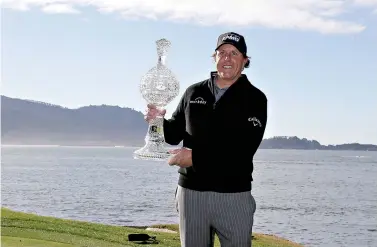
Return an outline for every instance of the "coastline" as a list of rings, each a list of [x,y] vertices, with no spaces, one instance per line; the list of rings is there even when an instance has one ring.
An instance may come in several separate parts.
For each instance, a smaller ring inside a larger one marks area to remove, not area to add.
[[[130,149],[135,149],[142,148],[145,144],[139,145],[124,145],[102,144],[97,144],[99,145],[93,144],[20,144],[2,143],[1,146],[3,148],[26,148],[24,147],[33,148],[107,148]],[[324,149],[306,148],[272,147],[260,147],[259,150],[265,150],[288,151],[311,151],[344,152],[377,152],[377,148],[373,149],[336,149],[338,148],[330,149]],[[179,146],[174,146],[166,145],[166,149],[173,149]]]

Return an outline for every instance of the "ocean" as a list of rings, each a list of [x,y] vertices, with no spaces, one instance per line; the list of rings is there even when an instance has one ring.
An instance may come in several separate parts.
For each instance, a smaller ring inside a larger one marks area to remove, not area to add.
[[[2,146],[1,162],[2,166],[1,191],[2,206],[15,210],[49,216],[118,225],[142,226],[160,223],[178,223],[178,216],[174,206],[174,195],[178,178],[177,167],[171,167],[165,163],[134,160],[131,155],[135,148],[113,147],[69,147],[47,146]],[[349,151],[261,150],[256,153],[253,176],[252,193],[258,205],[255,216],[254,232],[273,234],[309,246],[334,247],[347,246],[368,247],[377,246],[377,152]]]

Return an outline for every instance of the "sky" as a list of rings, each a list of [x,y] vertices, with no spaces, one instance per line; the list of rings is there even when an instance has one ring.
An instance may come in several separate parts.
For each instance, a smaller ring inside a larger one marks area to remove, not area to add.
[[[377,0],[236,0],[232,2],[220,0],[148,0],[3,0],[1,18],[1,70],[1,94],[11,97],[41,101],[73,108],[89,105],[118,105],[144,112],[146,104],[138,90],[141,77],[157,63],[156,39],[167,38],[172,43],[167,59],[168,66],[180,82],[180,93],[167,107],[167,118],[173,112],[183,92],[189,85],[206,79],[215,68],[211,55],[214,51],[218,36],[223,32],[234,31],[245,36],[252,67],[244,70],[250,81],[265,93],[268,99],[268,121],[265,137],[282,136],[297,136],[301,138],[314,139],[325,145],[355,142],[377,144]]]

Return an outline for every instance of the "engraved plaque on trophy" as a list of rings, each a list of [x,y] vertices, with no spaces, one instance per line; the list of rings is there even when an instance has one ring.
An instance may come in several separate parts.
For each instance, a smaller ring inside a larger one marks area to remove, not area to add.
[[[152,68],[141,78],[140,89],[140,93],[147,103],[155,105],[158,109],[163,109],[179,94],[179,83],[177,79],[171,71],[166,65],[166,57],[171,44],[171,42],[165,39],[156,40],[158,58],[157,65]],[[139,149],[134,152],[134,158],[137,159],[161,161],[168,159],[171,155],[165,146],[165,143],[163,127],[163,116],[159,116],[150,122],[145,139],[145,146]]]

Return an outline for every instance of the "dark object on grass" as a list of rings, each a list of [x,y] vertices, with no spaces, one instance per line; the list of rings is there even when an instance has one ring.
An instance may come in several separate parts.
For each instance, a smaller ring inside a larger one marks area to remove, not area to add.
[[[147,234],[129,234],[128,236],[128,240],[134,242],[139,242],[139,244],[156,244],[160,243],[156,240],[156,236],[150,236]]]

